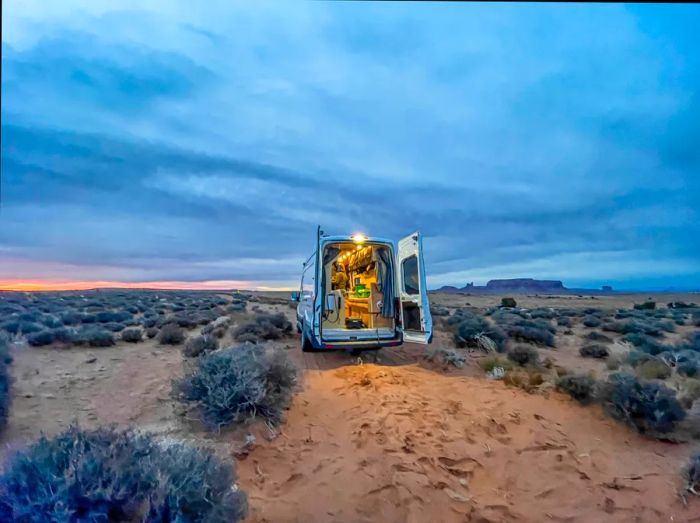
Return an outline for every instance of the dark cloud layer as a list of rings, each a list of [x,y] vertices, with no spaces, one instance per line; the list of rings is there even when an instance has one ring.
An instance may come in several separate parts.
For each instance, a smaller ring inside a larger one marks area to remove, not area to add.
[[[207,17],[170,4],[120,12],[91,2],[46,13],[14,5],[3,19],[1,279],[238,280],[277,286],[294,285],[300,263],[310,250],[316,225],[337,233],[360,230],[395,239],[420,228],[426,236],[426,259],[433,286],[516,276],[557,277],[577,286],[610,283],[623,287],[700,287],[700,126],[698,51],[686,27],[700,21],[698,6],[629,9],[622,6],[536,6],[309,4],[289,12],[284,5],[234,6],[214,4]]]

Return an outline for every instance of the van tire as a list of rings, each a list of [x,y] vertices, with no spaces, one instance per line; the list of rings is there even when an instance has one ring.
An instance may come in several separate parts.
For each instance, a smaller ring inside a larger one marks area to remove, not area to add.
[[[301,348],[302,352],[316,352],[309,339],[307,338],[305,330],[303,325],[302,323],[301,332]]]

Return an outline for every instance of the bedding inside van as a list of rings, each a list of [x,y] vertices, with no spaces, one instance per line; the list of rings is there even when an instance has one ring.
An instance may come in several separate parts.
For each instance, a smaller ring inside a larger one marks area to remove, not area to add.
[[[395,286],[392,253],[388,246],[377,244],[357,244],[350,242],[330,244],[324,249],[323,258],[322,286],[325,296],[321,324],[321,334],[324,339],[347,339],[349,335],[358,339],[391,338],[395,335],[395,312],[394,290]],[[331,305],[327,300],[330,295]]]

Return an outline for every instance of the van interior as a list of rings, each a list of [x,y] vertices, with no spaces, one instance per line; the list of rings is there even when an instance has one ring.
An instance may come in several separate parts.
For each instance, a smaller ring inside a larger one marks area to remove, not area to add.
[[[388,246],[380,244],[360,244],[339,242],[327,245],[323,253],[323,264],[322,285],[326,299],[324,303],[321,325],[322,338],[346,337],[350,334],[358,334],[360,339],[369,336],[383,338],[395,336],[394,282],[392,261],[393,255]],[[385,296],[389,299],[391,303],[385,303]],[[387,294],[384,289],[389,289]]]

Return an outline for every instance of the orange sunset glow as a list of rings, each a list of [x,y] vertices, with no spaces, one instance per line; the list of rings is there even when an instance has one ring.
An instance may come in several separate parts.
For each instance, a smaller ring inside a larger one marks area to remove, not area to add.
[[[54,280],[6,280],[0,280],[0,291],[57,291],[86,290],[110,288],[170,290],[227,290],[234,289],[257,290],[289,290],[285,288],[276,288],[258,285],[254,282],[248,281],[222,280],[194,282],[170,281],[131,282],[111,281],[62,281]]]

